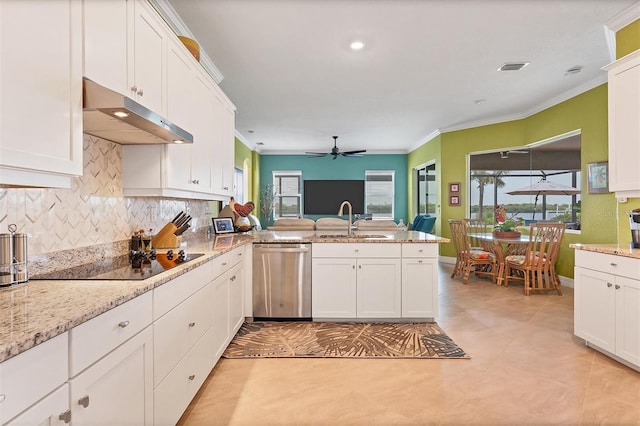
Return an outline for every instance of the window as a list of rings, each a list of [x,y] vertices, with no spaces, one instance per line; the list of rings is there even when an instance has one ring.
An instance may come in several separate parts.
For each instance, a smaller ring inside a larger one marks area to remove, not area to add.
[[[365,214],[370,214],[373,219],[394,219],[394,171],[365,171]]]
[[[238,168],[234,168],[234,197],[235,201],[241,204],[245,204],[244,189],[245,188],[244,181],[244,175],[243,170]]]
[[[301,171],[273,171],[273,182],[275,195],[274,198],[274,214],[275,218],[293,218],[301,217]]]
[[[431,165],[420,166],[415,170],[416,174],[417,190],[417,205],[416,214],[427,214],[436,215],[436,192],[437,188],[435,180],[436,180],[436,164],[429,164]]]

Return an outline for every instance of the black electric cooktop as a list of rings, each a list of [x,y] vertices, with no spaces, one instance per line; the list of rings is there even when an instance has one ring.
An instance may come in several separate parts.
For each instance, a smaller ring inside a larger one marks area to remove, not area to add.
[[[162,254],[133,252],[131,254],[117,257],[108,258],[92,263],[30,277],[31,280],[143,280],[173,268],[179,265],[205,255],[201,253],[185,253],[181,250],[178,254],[171,251]]]

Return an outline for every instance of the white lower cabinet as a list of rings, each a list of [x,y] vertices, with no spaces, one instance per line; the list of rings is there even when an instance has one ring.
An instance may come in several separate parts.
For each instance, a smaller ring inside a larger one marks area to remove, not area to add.
[[[70,422],[71,418],[71,413],[69,407],[69,386],[66,384],[44,398],[7,424],[7,426],[32,426],[36,425],[49,426],[61,426]]]
[[[172,425],[177,423],[186,408],[201,386],[213,367],[214,363],[212,355],[213,337],[212,329],[210,327],[207,331],[186,355],[154,390],[154,424],[159,425]]]
[[[244,311],[244,265],[241,265],[234,268],[229,277],[229,319],[230,335],[233,336],[241,326],[245,320]]]
[[[64,333],[12,358],[0,363],[0,424],[39,424],[52,418],[52,423],[69,409],[68,392],[62,400],[59,395],[52,399],[50,393],[54,391],[58,394],[68,379],[68,333]]]
[[[153,419],[153,336],[152,327],[148,327],[118,347],[87,369],[70,380],[70,401],[73,424],[82,425],[153,425]]]
[[[576,266],[574,270],[574,334],[584,339],[597,349],[602,350],[634,365],[640,367],[640,279],[640,260],[605,254],[576,250]]]
[[[402,244],[402,318],[436,318],[438,314],[438,248],[436,244],[427,245],[419,244]]]
[[[377,319],[406,318],[419,319],[434,319],[438,312],[438,281],[437,268],[438,244],[394,243],[314,243],[312,253],[312,315],[314,319],[332,318]]]
[[[213,337],[214,357],[215,363],[219,359],[230,341],[242,324],[244,320],[244,312],[243,308],[244,302],[243,274],[244,264],[240,263],[218,277],[213,281],[212,326]]]
[[[312,317],[317,318],[401,318],[401,252],[399,244],[360,243],[352,244],[324,243],[313,245],[312,254]]]

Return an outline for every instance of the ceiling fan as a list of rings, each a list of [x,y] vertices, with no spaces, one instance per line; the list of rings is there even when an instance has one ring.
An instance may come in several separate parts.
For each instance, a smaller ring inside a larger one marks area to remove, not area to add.
[[[331,150],[331,152],[325,153],[309,152],[305,152],[312,158],[319,157],[323,157],[328,155],[332,155],[334,160],[340,155],[347,157],[362,157],[361,153],[367,152],[364,150],[357,150],[353,151],[341,152],[337,146],[337,140],[338,136],[332,136],[334,140],[334,146]]]

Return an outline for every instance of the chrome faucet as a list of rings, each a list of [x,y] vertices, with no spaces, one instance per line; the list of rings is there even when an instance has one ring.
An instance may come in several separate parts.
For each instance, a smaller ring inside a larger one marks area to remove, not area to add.
[[[341,204],[338,212],[338,216],[343,216],[343,209],[346,204],[348,207],[348,235],[352,235],[352,206],[350,202],[345,200]]]

